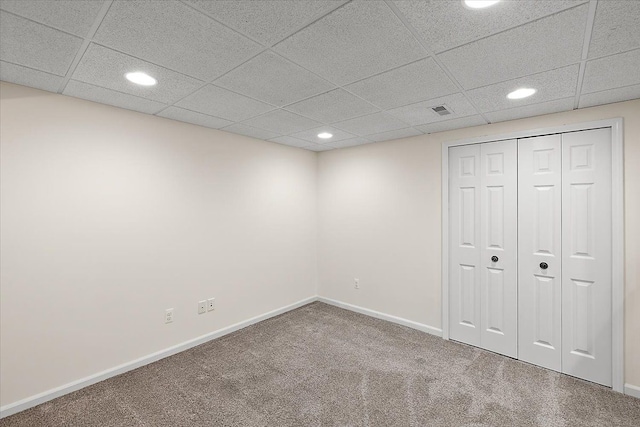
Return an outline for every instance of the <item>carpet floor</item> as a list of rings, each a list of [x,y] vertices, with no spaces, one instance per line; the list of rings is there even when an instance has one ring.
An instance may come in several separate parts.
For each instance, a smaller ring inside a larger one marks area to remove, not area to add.
[[[414,330],[316,302],[173,356],[102,382],[1,420],[0,426],[278,426],[633,426],[640,427],[640,400],[614,392],[604,387],[472,347],[445,340]]]

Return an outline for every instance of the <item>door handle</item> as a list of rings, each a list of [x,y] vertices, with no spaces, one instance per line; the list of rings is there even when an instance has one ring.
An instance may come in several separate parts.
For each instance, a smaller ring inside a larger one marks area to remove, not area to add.
[[[494,263],[499,261],[499,258],[498,257],[494,255],[494,256],[491,257],[491,261],[494,262]]]
[[[546,270],[548,268],[548,264],[545,262],[541,262],[539,266],[540,266],[541,269]]]

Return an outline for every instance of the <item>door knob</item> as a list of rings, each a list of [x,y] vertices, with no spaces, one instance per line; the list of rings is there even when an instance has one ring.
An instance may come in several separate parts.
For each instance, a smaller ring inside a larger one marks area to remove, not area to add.
[[[545,262],[541,262],[539,266],[540,266],[541,269],[546,270],[548,268],[548,264]]]
[[[495,263],[496,261],[497,263],[499,259],[498,257],[494,255],[494,256],[491,257],[491,261]]]

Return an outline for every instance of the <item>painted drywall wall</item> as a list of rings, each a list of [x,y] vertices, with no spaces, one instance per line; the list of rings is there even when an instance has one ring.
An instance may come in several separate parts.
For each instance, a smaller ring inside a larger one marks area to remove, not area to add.
[[[319,295],[403,318],[436,328],[441,326],[441,142],[618,117],[624,117],[625,188],[625,382],[640,386],[640,220],[640,167],[640,99],[580,110],[445,132],[320,153],[318,167],[319,239],[318,243]],[[354,289],[353,278],[360,278],[360,289]]]
[[[316,295],[316,217],[317,157],[315,153],[15,85],[0,84],[1,168],[0,397],[3,406],[312,296]],[[197,301],[215,296],[217,310],[198,316]],[[164,324],[165,308],[175,308],[174,323]]]

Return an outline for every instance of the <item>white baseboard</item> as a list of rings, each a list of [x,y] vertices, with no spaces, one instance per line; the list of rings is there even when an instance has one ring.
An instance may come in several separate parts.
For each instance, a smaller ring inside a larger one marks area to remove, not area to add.
[[[317,297],[313,296],[294,303],[235,324],[201,336],[182,343],[123,364],[89,376],[38,394],[10,404],[0,407],[0,419],[6,417],[91,385],[115,376],[151,363],[236,331],[259,322],[295,309],[312,302],[317,301]]]
[[[640,399],[640,387],[638,386],[632,385],[628,383],[624,385],[624,394]]]
[[[391,315],[339,301],[324,297],[319,296],[317,300],[334,306],[356,312],[373,317],[408,327],[440,337],[442,337],[442,330],[434,327]]]

